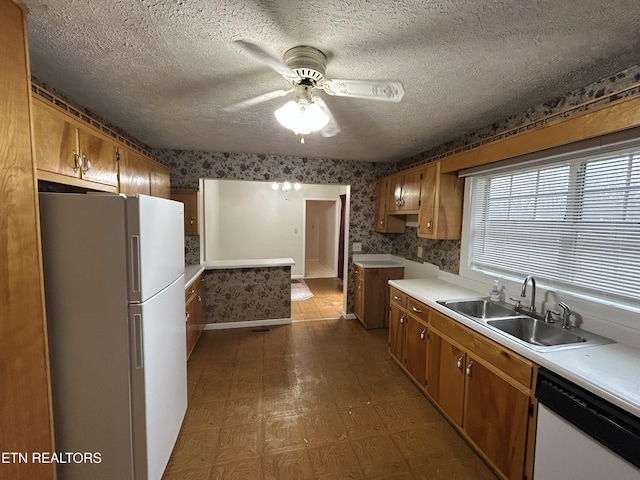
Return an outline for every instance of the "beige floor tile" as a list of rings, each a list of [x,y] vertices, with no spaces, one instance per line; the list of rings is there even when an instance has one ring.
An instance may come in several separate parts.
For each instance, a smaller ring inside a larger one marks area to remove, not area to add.
[[[182,429],[164,476],[165,480],[178,479],[271,480],[319,479],[326,480],[461,479],[496,480],[495,476],[459,435],[389,357],[386,330],[365,331],[357,321],[335,320],[301,322],[272,328],[268,333],[253,334],[247,329],[204,331],[188,363],[189,405]]]

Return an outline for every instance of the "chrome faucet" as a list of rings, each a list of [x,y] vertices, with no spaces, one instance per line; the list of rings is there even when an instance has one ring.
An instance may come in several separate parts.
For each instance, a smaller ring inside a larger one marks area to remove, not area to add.
[[[558,305],[558,306],[563,309],[562,320],[562,328],[567,329],[571,328],[571,325],[569,320],[571,315],[572,315],[572,311],[570,307],[566,303],[562,302],[561,301]]]
[[[531,303],[529,307],[529,311],[534,313],[536,312],[535,301],[536,289],[536,285],[535,280],[533,276],[529,275],[525,279],[523,283],[521,293],[520,295],[522,298],[526,298],[526,288],[529,281],[531,282]]]

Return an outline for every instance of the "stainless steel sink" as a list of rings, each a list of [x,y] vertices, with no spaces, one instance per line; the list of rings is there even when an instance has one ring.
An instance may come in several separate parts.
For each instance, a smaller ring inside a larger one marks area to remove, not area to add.
[[[487,319],[511,317],[522,315],[515,311],[511,305],[505,303],[492,301],[486,298],[479,298],[477,299],[454,300],[448,301],[440,301],[439,303],[448,308],[469,317],[476,319]]]
[[[523,309],[515,310],[514,306],[504,302],[495,302],[486,297],[468,299],[446,300],[436,302],[449,309],[465,316],[533,350],[540,351],[547,351],[606,344],[615,342],[609,339],[576,327],[569,329],[562,329],[559,323],[547,323],[535,317],[542,317],[534,313],[530,313]]]
[[[490,320],[485,322],[490,326],[498,329],[530,344],[540,346],[552,346],[577,343],[582,343],[588,341],[585,337],[560,328],[529,317],[519,317],[495,320]]]

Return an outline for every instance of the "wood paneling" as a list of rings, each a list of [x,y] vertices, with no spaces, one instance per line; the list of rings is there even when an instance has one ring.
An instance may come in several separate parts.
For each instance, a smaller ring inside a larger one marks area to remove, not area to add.
[[[0,449],[4,452],[25,452],[30,457],[32,452],[54,452],[47,345],[46,337],[36,183],[31,140],[29,74],[27,47],[22,10],[12,1],[0,0],[0,61],[2,65],[0,73],[0,190],[0,310],[2,317],[0,323],[0,416],[2,420],[0,431]],[[0,476],[9,479],[55,479],[55,464],[30,463],[3,463],[0,467]]]
[[[633,96],[613,103],[574,115],[570,117],[495,141],[451,156],[442,160],[442,172],[452,172],[530,153],[612,133],[640,125],[640,96]]]

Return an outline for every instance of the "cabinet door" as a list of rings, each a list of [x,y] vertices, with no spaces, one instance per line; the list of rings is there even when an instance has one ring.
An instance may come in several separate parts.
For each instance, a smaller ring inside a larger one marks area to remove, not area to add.
[[[365,321],[364,316],[364,274],[363,270],[356,267],[354,274],[354,313],[359,320],[364,324]]]
[[[145,157],[132,150],[124,148],[119,148],[119,184],[120,192],[128,195],[143,194],[150,195],[150,179],[149,160]]]
[[[421,173],[419,170],[412,170],[402,175],[402,194],[400,211],[418,211],[420,203],[420,199],[421,181],[420,177]]]
[[[432,330],[429,334],[429,339],[427,371],[427,392],[457,425],[462,426],[463,417],[465,378],[464,371],[466,364],[466,356],[464,352],[436,333]]]
[[[466,395],[464,422],[464,430],[471,439],[504,474],[508,479],[522,479],[524,470],[530,397],[491,371],[469,355],[468,357]]]
[[[150,191],[152,196],[170,199],[170,169],[167,167],[156,162],[150,161]]]
[[[206,288],[205,279],[204,275],[201,275],[198,281],[198,286],[196,292],[197,296],[196,299],[198,303],[197,306],[197,312],[196,319],[198,326],[198,339],[207,322],[206,315]]]
[[[198,334],[197,329],[198,329],[197,320],[197,308],[198,304],[196,295],[191,294],[186,303],[186,349],[187,357],[188,359],[196,343]]]
[[[400,206],[402,197],[402,174],[397,174],[387,178],[387,191],[386,212],[396,212],[400,210]]]
[[[406,317],[405,315],[405,311],[392,302],[391,301],[389,311],[389,350],[391,355],[402,364],[404,364],[405,326],[404,325]]]
[[[196,189],[175,189],[171,191],[171,198],[176,201],[182,202],[184,205],[184,231],[185,235],[199,235],[198,218],[198,207],[197,198],[198,190]]]
[[[425,167],[422,171],[421,202],[419,216],[418,235],[426,238],[435,236],[436,208],[437,178],[438,180],[438,164],[433,163]]]
[[[38,170],[59,174],[71,177],[80,178],[80,169],[77,165],[76,155],[77,143],[77,130],[71,123],[67,121],[63,113],[57,111],[52,107],[46,104],[34,95],[33,100],[33,119],[36,165]]]
[[[85,180],[112,186],[118,186],[118,166],[116,158],[116,143],[107,137],[100,134],[94,133],[85,128],[78,127],[78,136],[79,152],[82,162],[82,178]]]
[[[387,204],[389,197],[388,191],[389,179],[383,178],[376,182],[375,200],[374,231],[384,233],[403,233],[405,230],[405,221],[404,217],[400,216],[387,215]]]
[[[428,329],[427,324],[409,314],[406,324],[406,341],[405,366],[412,377],[424,388],[427,383],[427,377],[426,373],[427,365],[427,345]]]

